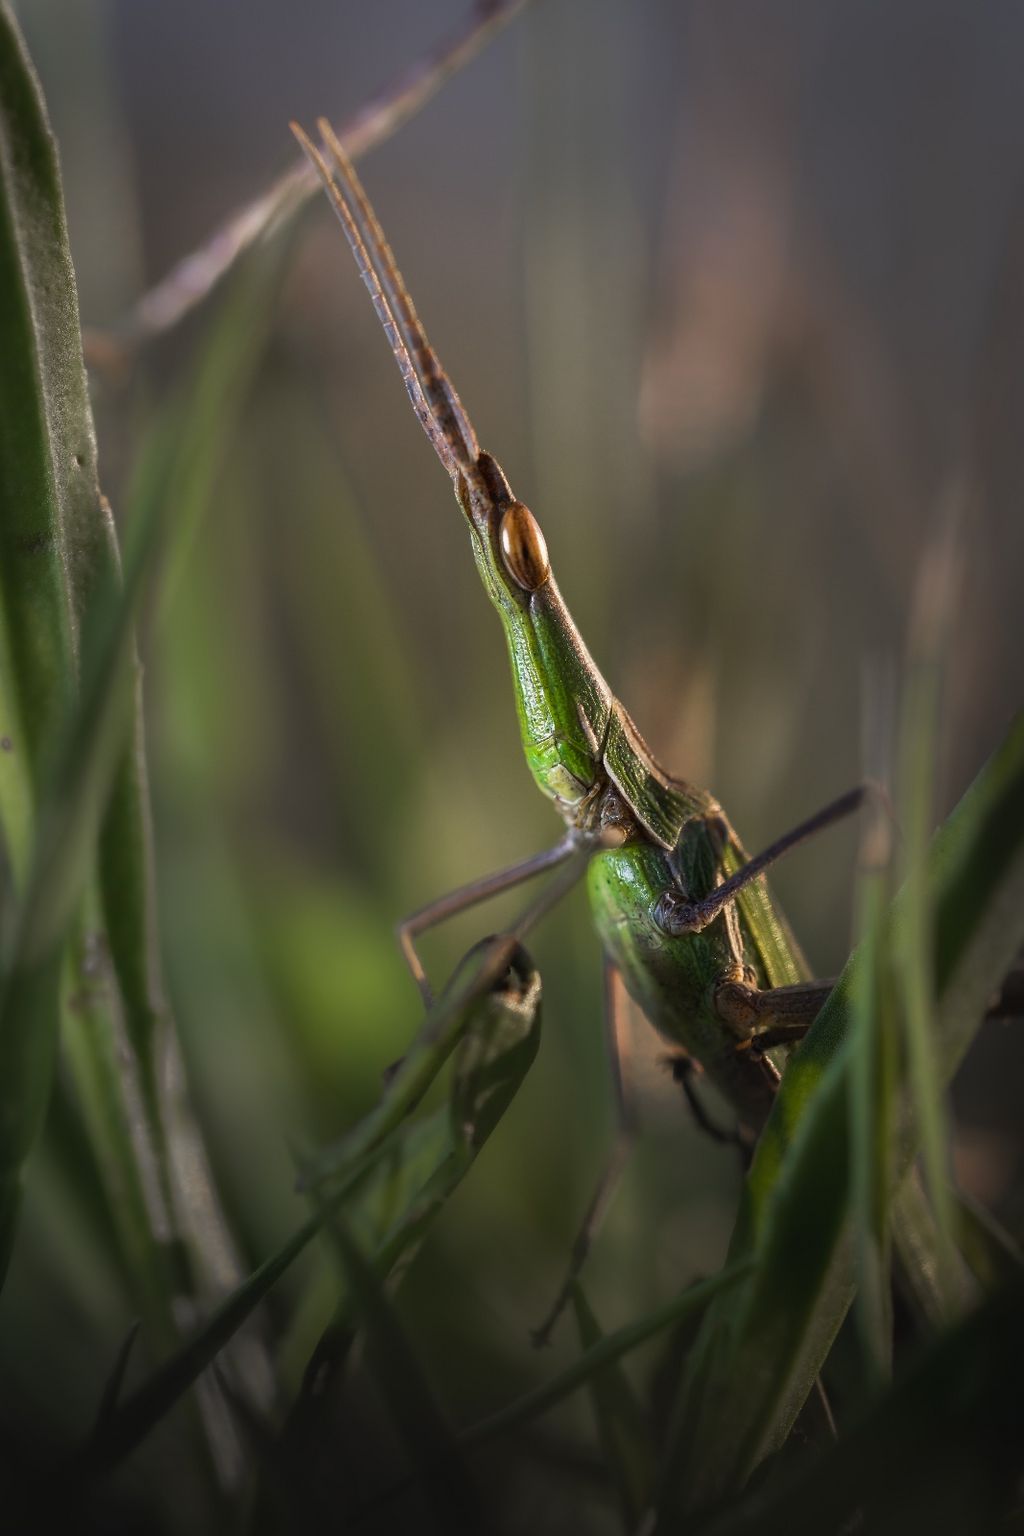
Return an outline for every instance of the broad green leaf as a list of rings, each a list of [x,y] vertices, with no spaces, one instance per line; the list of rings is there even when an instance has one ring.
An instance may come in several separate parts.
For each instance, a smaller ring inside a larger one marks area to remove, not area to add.
[[[751,1169],[730,1254],[731,1262],[754,1259],[756,1268],[735,1295],[709,1312],[689,1367],[676,1420],[664,1492],[665,1513],[710,1508],[742,1485],[758,1462],[783,1442],[818,1373],[851,1300],[854,1270],[848,1220],[850,1057],[846,1048],[853,992],[864,958],[855,952],[805,1043],[790,1064]],[[1013,960],[1024,936],[1024,721],[1022,716],[931,843],[927,868],[934,923],[935,1037],[941,1083],[948,1081],[978,1027],[990,995]],[[904,913],[901,895],[888,911],[881,938],[886,947],[895,945]],[[907,1166],[917,1143],[908,1118],[897,1152],[896,1173]]]

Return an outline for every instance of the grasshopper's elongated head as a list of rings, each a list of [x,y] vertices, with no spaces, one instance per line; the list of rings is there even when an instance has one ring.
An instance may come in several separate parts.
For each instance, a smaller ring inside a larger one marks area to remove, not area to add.
[[[553,576],[543,533],[530,510],[515,498],[500,467],[487,452],[478,453],[474,476],[455,475],[456,496],[470,526],[475,559],[483,584],[502,621],[510,657],[525,756],[539,788],[554,800],[567,821],[575,823],[605,777],[602,758],[614,701],[608,687],[591,658],[562,599]]]
[[[668,850],[674,846],[682,824],[700,808],[689,790],[660,771],[621,704],[614,698],[581,639],[552,577],[545,540],[533,513],[514,496],[497,462],[479,447],[473,426],[428,340],[379,223],[346,153],[325,118],[318,120],[326,155],[293,123],[292,128],[322,182],[344,230],[404,380],[413,409],[452,481],[471,532],[476,562],[485,587],[502,620],[509,649],[525,754],[535,780],[571,826],[589,826],[600,789],[611,781],[627,807],[654,840]]]

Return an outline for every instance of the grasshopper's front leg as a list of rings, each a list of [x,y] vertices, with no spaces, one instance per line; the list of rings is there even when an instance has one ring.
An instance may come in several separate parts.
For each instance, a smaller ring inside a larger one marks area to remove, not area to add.
[[[432,901],[396,924],[396,936],[403,956],[427,1008],[433,1004],[433,993],[415,942],[418,936],[457,915],[522,884],[564,863],[583,847],[582,839],[574,832],[570,832],[551,848],[482,878],[469,883]]]

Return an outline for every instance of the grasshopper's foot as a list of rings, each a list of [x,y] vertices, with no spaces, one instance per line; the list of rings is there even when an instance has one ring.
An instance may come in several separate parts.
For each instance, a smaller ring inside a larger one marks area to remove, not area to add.
[[[809,1026],[805,1023],[768,1026],[756,1031],[745,1040],[737,1042],[736,1051],[749,1051],[751,1055],[762,1056],[768,1051],[778,1046],[796,1044],[805,1039]]]
[[[748,1143],[740,1127],[728,1129],[719,1125],[707,1110],[696,1087],[696,1080],[703,1075],[703,1070],[698,1062],[685,1051],[680,1050],[662,1058],[674,1080],[681,1087],[689,1109],[699,1129],[718,1144],[738,1146],[747,1151]]]

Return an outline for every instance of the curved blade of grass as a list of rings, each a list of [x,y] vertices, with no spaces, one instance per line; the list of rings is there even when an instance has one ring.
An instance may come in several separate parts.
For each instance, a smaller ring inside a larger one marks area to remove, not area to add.
[[[979,1285],[987,1292],[995,1291],[1001,1284],[1010,1282],[1024,1273],[1024,1255],[1019,1246],[988,1210],[961,1191],[955,1191],[958,1247]]]
[[[121,598],[113,523],[98,490],[95,446],[83,367],[74,281],[65,230],[57,159],[35,80],[6,7],[0,13],[0,161],[4,199],[0,211],[0,293],[4,307],[4,344],[0,351],[0,823],[23,903],[19,932],[4,935],[8,993],[0,1052],[0,1178],[5,1196],[0,1225],[10,1233],[20,1164],[46,1103],[58,1027],[62,934],[94,864],[98,821],[102,818],[98,879],[89,920],[106,957],[105,997],[84,972],[71,971],[71,1000],[91,988],[88,1028],[76,1029],[70,1060],[96,1138],[121,1241],[148,1323],[157,1324],[160,1297],[170,1303],[159,1250],[169,1235],[170,1192],[142,1172],[164,1163],[154,1089],[153,1038],[165,1018],[157,967],[141,713],[131,645],[124,623],[134,597]],[[146,505],[135,520],[138,574],[153,555],[158,509]],[[69,725],[79,665],[93,675],[83,679],[78,726]],[[126,1050],[134,1049],[135,1102],[125,1104]],[[53,930],[44,940],[39,929],[45,917]],[[259,327],[235,326],[248,339]]]
[[[889,884],[887,872],[888,846],[874,859],[867,849],[859,885],[858,900],[861,961],[851,988],[851,1031],[849,1072],[851,1156],[851,1213],[853,1217],[857,1292],[856,1320],[868,1379],[878,1386],[890,1375],[892,1346],[890,1221],[888,1215],[888,1192],[891,1181],[893,1100],[897,1067],[895,1022],[889,1000],[889,982],[879,941]],[[882,828],[874,826],[865,833],[866,843]]]
[[[688,1287],[667,1303],[647,1316],[606,1335],[558,1375],[460,1433],[460,1442],[467,1446],[479,1445],[532,1421],[566,1397],[586,1386],[597,1372],[603,1371],[633,1350],[670,1328],[684,1325],[699,1317],[716,1298],[741,1282],[752,1272],[752,1261],[743,1261]]]
[[[901,1296],[916,1316],[920,1330],[925,1333],[939,1330],[951,1318],[951,1299],[956,1298],[957,1311],[961,1311],[974,1292],[968,1268],[955,1243],[955,1230],[948,1234],[941,1229],[935,1208],[916,1166],[911,1166],[892,1194],[890,1203],[893,1244],[897,1260]],[[950,1188],[948,1202],[955,1217],[956,1205],[954,1193]]]
[[[75,1474],[83,1479],[99,1476],[131,1452],[206,1369],[295,1260],[322,1230],[326,1219],[345,1206],[352,1229],[372,1243],[372,1265],[378,1276],[388,1275],[422,1237],[426,1227],[467,1172],[498,1117],[497,1110],[510,1102],[536,1053],[541,981],[521,950],[513,950],[518,984],[481,997],[472,992],[466,1000],[461,966],[435,1010],[447,1010],[452,994],[459,1000],[461,1028],[471,1034],[478,1026],[491,1043],[490,1049],[469,1048],[459,1070],[452,1100],[427,1127],[399,1125],[395,1138],[384,1138],[371,1162],[365,1158],[290,1239],[223,1302],[187,1342],[112,1411],[81,1455]],[[425,1146],[434,1148],[432,1168],[421,1173],[419,1184],[406,1179],[406,1163],[419,1165]],[[435,1138],[438,1124],[445,1134]]]
[[[952,1317],[963,1300],[962,1274],[955,1252],[953,1201],[949,1183],[949,1136],[945,1089],[932,1028],[935,1000],[931,891],[928,873],[928,844],[933,825],[934,773],[942,682],[942,659],[950,638],[958,566],[952,505],[924,557],[916,586],[910,631],[906,705],[903,710],[900,773],[905,868],[897,977],[902,996],[908,1063],[908,1087],[919,1137],[926,1188],[934,1213],[933,1262],[928,1284],[939,1310]]]
[[[27,876],[34,807],[58,731],[74,693],[79,621],[99,573],[108,570],[113,558],[112,525],[99,493],[95,440],[82,357],[76,289],[66,229],[58,159],[39,85],[6,1],[0,2],[0,295],[4,339],[0,352],[0,742],[0,811],[7,850],[21,886]]]
[[[469,1532],[480,1530],[479,1497],[464,1456],[399,1322],[374,1265],[365,1258],[337,1213],[325,1213],[325,1219],[342,1260],[356,1313],[366,1338],[369,1361],[374,1379],[416,1471],[416,1477],[444,1530]]]
[[[542,980],[523,949],[517,948],[507,972],[488,993],[467,1003],[464,1032],[454,1054],[451,1090],[447,1104],[426,1120],[405,1122],[388,1139],[369,1176],[360,1185],[357,1196],[346,1207],[346,1226],[370,1255],[378,1276],[393,1276],[410,1261],[433,1220],[462,1181],[521,1086],[540,1046]],[[461,963],[446,990],[456,989],[463,971],[489,946],[486,940],[473,947]],[[345,1295],[335,1315],[331,1330],[347,1328],[352,1321],[351,1296]]]
[[[604,1461],[617,1494],[624,1530],[628,1533],[634,1532],[648,1506],[654,1479],[655,1459],[650,1425],[619,1361],[594,1373],[588,1384]],[[581,1345],[584,1351],[600,1345],[604,1336],[581,1288],[576,1285],[571,1298]]]
[[[52,776],[38,808],[36,832],[25,892],[0,959],[0,1178],[3,1182],[0,1228],[10,1239],[22,1164],[42,1123],[49,1094],[58,1029],[60,983],[64,943],[91,872],[98,829],[131,720],[134,654],[133,621],[151,540],[144,529],[121,585],[114,570],[108,571],[95,596],[78,700],[59,736]]]
[[[194,1180],[206,1176],[200,1138],[182,1094],[172,1106],[167,1101],[168,1083],[185,1081],[174,1021],[166,1003],[159,959],[149,795],[142,736],[141,678],[136,671],[130,739],[117,767],[100,840],[98,874],[106,939],[121,1006],[114,1027],[118,1057],[115,1081],[109,1081],[108,1058],[92,1062],[91,1076],[123,1105],[117,1122],[92,1122],[92,1132],[107,1148],[109,1164],[133,1161],[156,1172],[149,1189],[149,1223],[152,1235],[180,1233],[194,1273],[177,1277],[189,1290],[203,1289],[204,1253],[211,1248],[209,1222],[218,1224],[217,1251],[232,1248],[210,1179],[205,1178],[204,1199],[195,1199]],[[152,425],[135,467],[129,501],[129,528],[134,532],[150,531],[150,555],[158,534],[164,557],[159,599],[165,607],[182,575],[200,523],[212,507],[220,468],[231,447],[242,408],[264,347],[285,252],[283,244],[253,254],[225,297],[190,375]],[[191,1194],[183,1194],[174,1166],[174,1140],[168,1126],[186,1116],[192,1146],[200,1155],[190,1164]],[[129,1087],[134,1103],[123,1103]]]
[[[928,1532],[930,1536],[960,1536],[961,1532],[1003,1529],[1000,1520],[1016,1491],[1024,1462],[1024,1399],[1019,1388],[1024,1366],[1024,1285],[1019,1276],[1015,1284],[1006,1287],[940,1339],[826,1454],[793,1470],[709,1526],[700,1526],[702,1536],[825,1536],[854,1528],[850,1520],[861,1510],[860,1530]]]
[[[429,1011],[419,1033],[399,1065],[378,1105],[344,1139],[316,1154],[303,1170],[303,1186],[335,1178],[347,1179],[360,1172],[363,1162],[421,1101],[463,1035],[467,1009],[474,1000],[485,995],[506,973],[519,947],[519,942],[582,877],[590,853],[584,848],[570,856],[552,878],[544,891],[526,908],[510,931],[485,941],[469,953],[443,997]]]
[[[49,1093],[58,1029],[62,937],[87,873],[88,850],[105,794],[123,703],[116,689],[102,699],[123,637],[109,630],[107,606],[118,601],[117,557],[110,511],[99,492],[94,435],[83,366],[74,275],[68,246],[57,156],[38,84],[7,5],[0,4],[0,277],[4,343],[0,351],[0,823],[17,899],[16,915],[0,938],[0,1264],[5,1268],[17,1203],[21,1164],[38,1130]]]
[[[687,1287],[668,1303],[647,1316],[604,1336],[563,1371],[489,1416],[458,1432],[458,1442],[463,1448],[475,1447],[521,1427],[544,1414],[558,1402],[587,1386],[599,1374],[607,1371],[628,1353],[670,1328],[692,1325],[718,1296],[734,1286],[750,1273],[753,1264],[748,1261],[722,1270],[716,1275]],[[409,1479],[403,1479],[378,1499],[374,1506],[385,1504],[406,1490]]]
[[[486,1139],[518,1089],[535,1055],[539,1037],[540,977],[521,951],[505,984],[480,1001],[456,1057],[450,1101],[424,1121],[406,1122],[390,1137],[378,1164],[357,1194],[346,1201],[346,1226],[381,1284],[387,1278],[393,1284],[418,1247],[428,1227],[469,1170]],[[351,1495],[348,1464],[333,1457],[325,1470],[322,1449],[336,1432],[338,1373],[346,1360],[359,1321],[357,1293],[349,1284],[333,1318],[308,1362],[302,1389],[288,1417],[269,1474],[268,1494],[276,1483],[299,1508],[308,1492],[310,1462],[316,1463],[316,1507],[342,1510]]]
[[[818,1373],[852,1296],[853,1266],[847,1223],[850,1143],[848,1035],[852,992],[863,959],[855,952],[805,1043],[790,1064],[751,1169],[731,1250],[731,1260],[756,1259],[756,1269],[735,1295],[709,1312],[689,1366],[673,1431],[663,1493],[666,1530],[682,1510],[708,1509],[737,1490],[762,1458],[782,1443]],[[980,1023],[994,986],[1009,967],[1024,936],[1024,722],[1022,715],[936,836],[928,853],[928,878],[934,915],[935,1036],[941,1082],[947,1082]],[[887,912],[881,942],[895,946],[903,918],[901,896]],[[897,1148],[896,1176],[914,1154],[916,1139],[910,1127]]]

